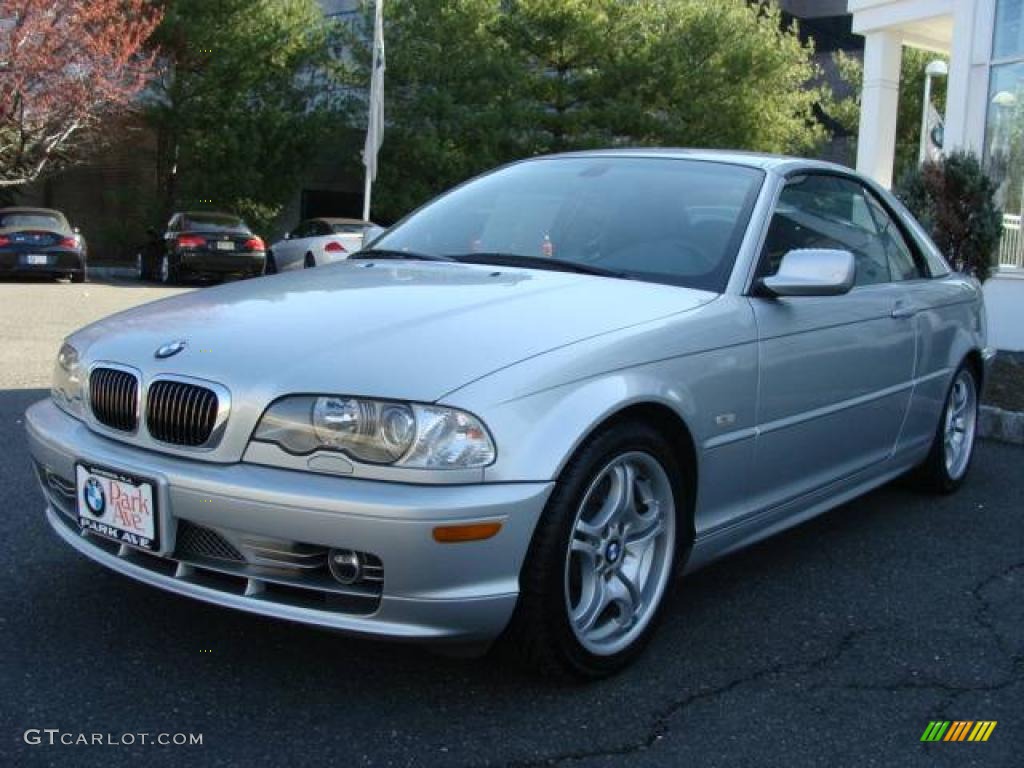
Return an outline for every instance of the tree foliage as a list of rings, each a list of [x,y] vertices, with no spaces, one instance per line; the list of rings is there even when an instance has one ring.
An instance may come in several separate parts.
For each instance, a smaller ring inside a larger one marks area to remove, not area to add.
[[[315,74],[325,66],[328,58],[326,21],[316,0],[164,0],[165,17],[154,38],[160,47],[160,71],[146,115],[159,136],[160,195],[166,212],[177,207],[224,209],[251,217],[253,225],[266,226],[294,192],[306,165],[315,155],[324,128],[325,114],[315,107]]]
[[[931,235],[937,246],[957,269],[975,274],[982,282],[989,277],[1002,232],[1002,217],[995,203],[996,186],[984,171],[976,154],[959,151],[946,155],[939,162],[928,161],[904,175],[897,189],[897,194]]]
[[[151,74],[152,56],[143,54],[143,47],[159,21],[159,13],[145,0],[0,0],[0,189],[24,185],[67,164],[105,116],[130,104]]]
[[[807,152],[826,137],[812,110],[828,94],[811,84],[818,75],[812,45],[801,43],[794,27],[785,27],[775,5],[733,0],[469,0],[446,4],[433,0],[387,0],[385,16],[387,63],[385,94],[386,129],[374,202],[375,215],[387,220],[476,173],[508,160],[545,152],[600,146],[663,145],[741,148],[777,152]],[[369,81],[369,16],[364,27],[344,39],[353,54],[348,80],[361,89]],[[354,128],[364,113],[356,106]]]

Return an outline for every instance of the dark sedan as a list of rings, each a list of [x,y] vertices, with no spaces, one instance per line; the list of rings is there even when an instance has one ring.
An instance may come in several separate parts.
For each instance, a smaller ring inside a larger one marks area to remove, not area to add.
[[[76,283],[84,282],[86,278],[86,247],[84,238],[71,227],[63,213],[52,209],[18,207],[0,208],[0,275],[38,275],[50,277],[65,277]]]
[[[254,234],[245,222],[235,215],[210,212],[179,212],[172,216],[162,237],[152,231],[153,240],[138,256],[138,269],[142,279],[154,279],[166,284],[172,284],[188,278],[205,279],[222,279],[229,276],[248,277],[263,275],[265,268],[265,246],[263,240]]]

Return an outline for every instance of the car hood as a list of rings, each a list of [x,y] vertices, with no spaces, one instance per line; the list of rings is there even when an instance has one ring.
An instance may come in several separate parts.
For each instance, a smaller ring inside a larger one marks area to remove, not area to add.
[[[107,361],[135,366],[145,374],[172,373],[216,381],[251,403],[264,403],[288,393],[335,393],[430,402],[488,373],[574,342],[695,308],[715,298],[715,294],[680,287],[559,272],[445,263],[369,261],[360,260],[190,292],[114,315],[78,332],[72,340],[88,363]],[[184,339],[188,344],[181,353],[159,361],[154,354],[161,345]]]

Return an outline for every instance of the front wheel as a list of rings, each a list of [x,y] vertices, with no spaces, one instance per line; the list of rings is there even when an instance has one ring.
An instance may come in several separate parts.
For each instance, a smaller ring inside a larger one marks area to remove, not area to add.
[[[312,253],[307,253],[305,256],[303,266],[304,269],[310,269],[316,267],[316,262],[314,257]]]
[[[688,514],[683,475],[669,442],[646,423],[630,422],[613,426],[590,440],[574,457],[563,472],[539,522],[521,576],[521,596],[507,636],[531,665],[549,673],[593,679],[617,672],[639,654],[651,636],[673,574],[681,531]]]
[[[977,376],[971,366],[963,363],[957,371],[948,391],[946,400],[929,455],[916,471],[917,484],[925,490],[948,494],[958,489],[966,477],[970,467],[976,437],[979,405],[979,384]]]

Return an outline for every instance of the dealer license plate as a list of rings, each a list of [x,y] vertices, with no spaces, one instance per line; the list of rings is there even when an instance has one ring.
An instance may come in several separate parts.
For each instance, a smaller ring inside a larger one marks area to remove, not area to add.
[[[23,264],[31,266],[41,266],[49,264],[49,256],[44,254],[25,254],[21,257]]]
[[[81,464],[76,465],[77,504],[79,523],[83,529],[133,547],[154,551],[158,549],[158,530],[153,486],[151,482],[119,472]]]
[[[235,243],[232,241],[216,241],[215,246],[218,250],[231,251],[235,250]]]

